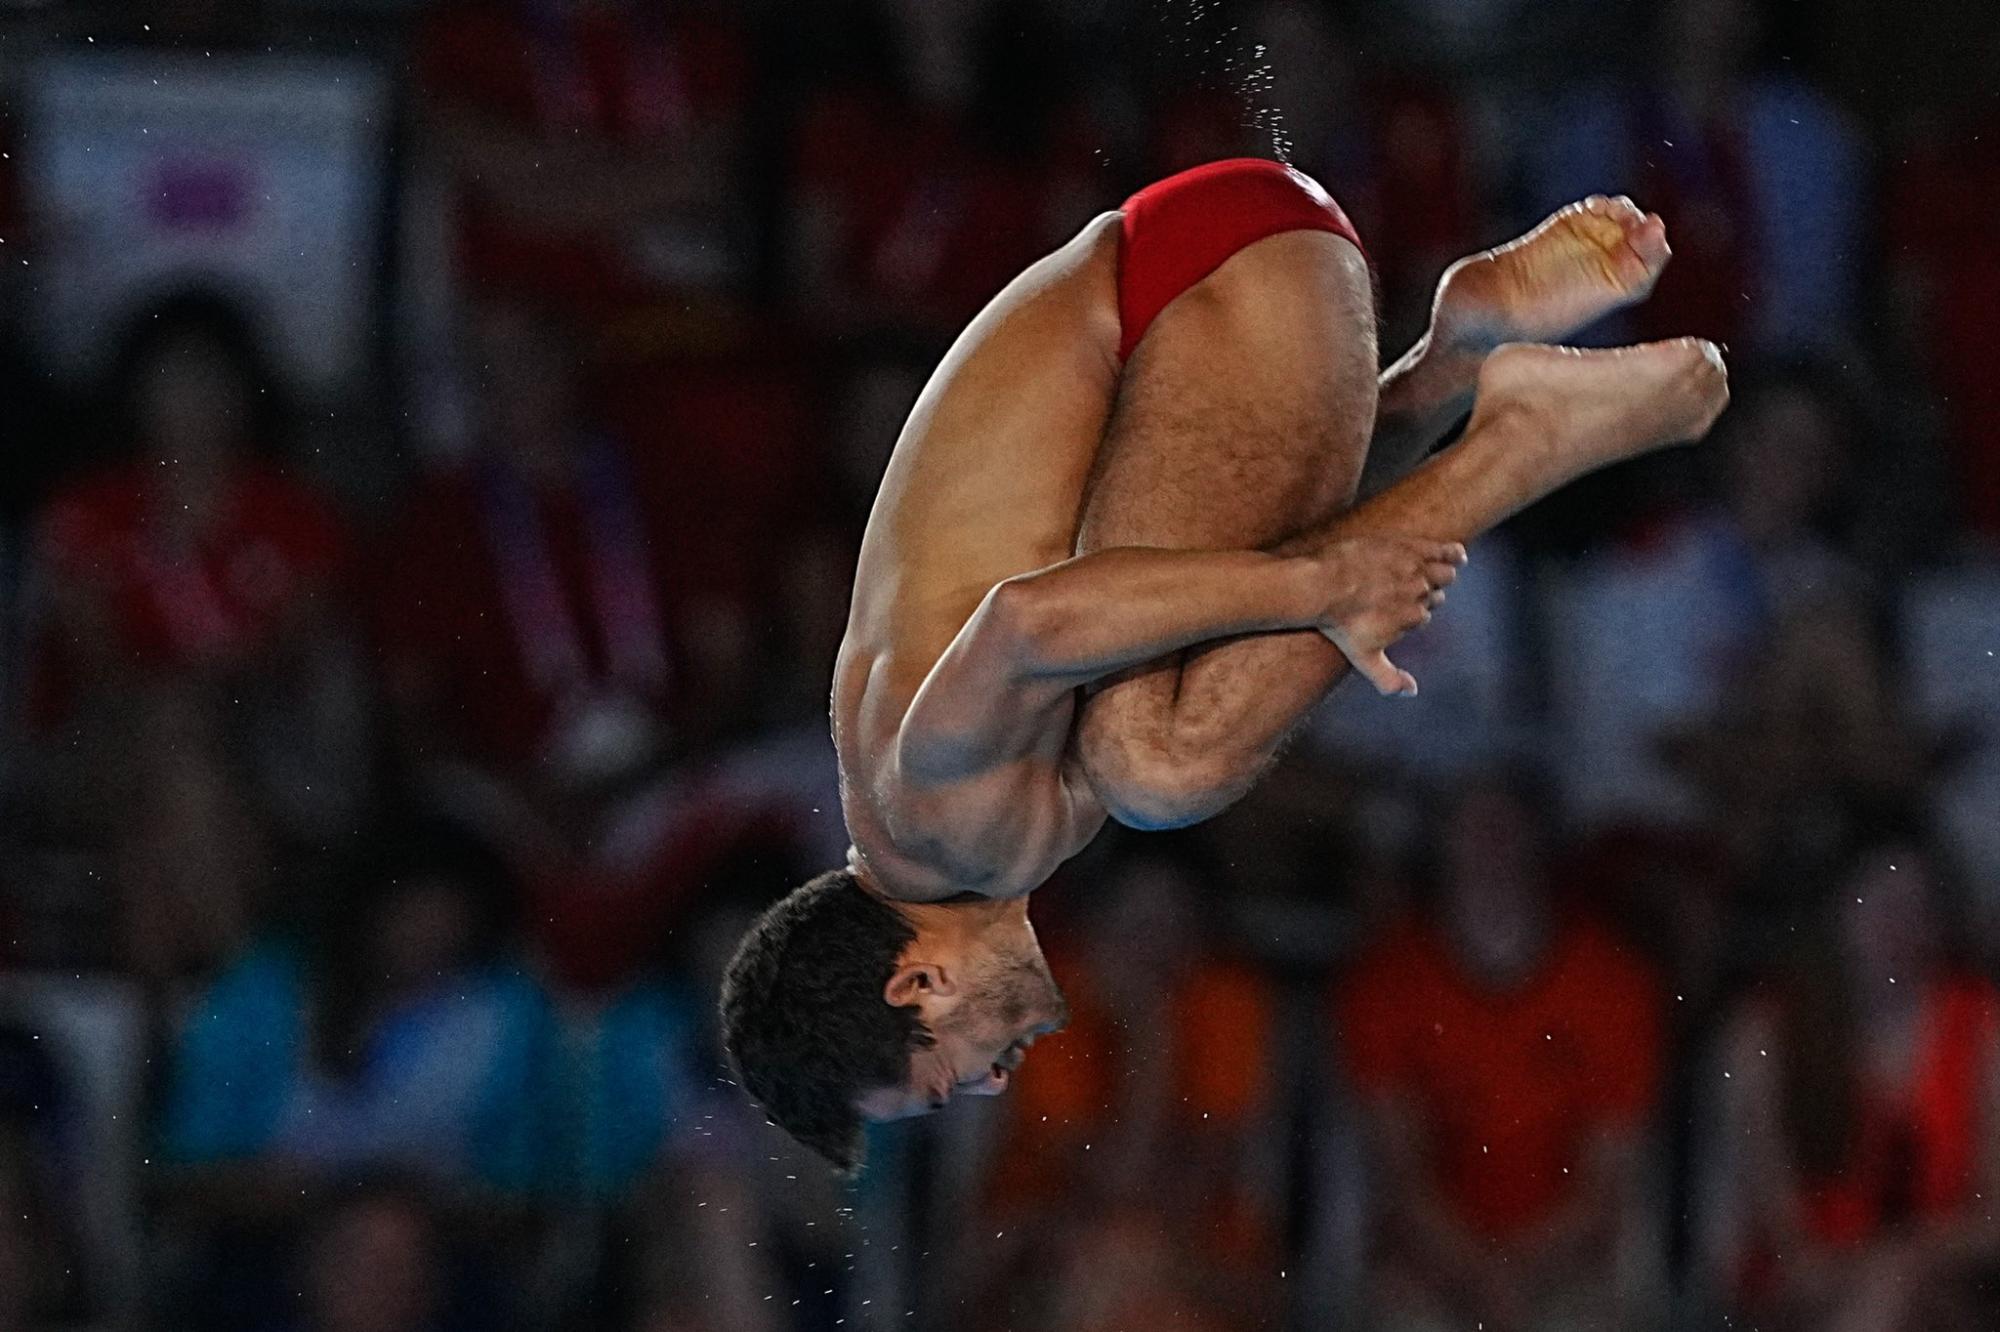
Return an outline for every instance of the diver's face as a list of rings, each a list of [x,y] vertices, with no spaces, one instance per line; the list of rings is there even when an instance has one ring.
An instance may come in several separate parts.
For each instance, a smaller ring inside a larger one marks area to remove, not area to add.
[[[907,1118],[939,1110],[957,1096],[992,1096],[1004,1091],[1034,1040],[1067,1024],[1066,1004],[1030,929],[1002,939],[961,960],[957,968],[931,967],[912,979],[912,997],[935,1043],[912,1052],[907,1079],[902,1085],[875,1089],[859,1098],[858,1107],[866,1119],[881,1121]]]

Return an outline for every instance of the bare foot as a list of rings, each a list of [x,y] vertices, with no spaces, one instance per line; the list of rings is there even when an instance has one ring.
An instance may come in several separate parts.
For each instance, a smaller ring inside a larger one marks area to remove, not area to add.
[[[1432,338],[1459,350],[1486,351],[1506,342],[1556,342],[1609,313],[1644,299],[1670,257],[1663,220],[1638,208],[1629,198],[1594,196],[1556,212],[1524,236],[1495,249],[1457,261],[1442,278],[1433,311]]]
[[[1532,420],[1534,437],[1545,441],[1577,474],[1676,443],[1690,442],[1705,435],[1728,402],[1727,372],[1720,349],[1706,340],[1687,338],[1607,350],[1590,350],[1521,344],[1503,346],[1487,358],[1480,372],[1472,428],[1503,414],[1519,414]]]

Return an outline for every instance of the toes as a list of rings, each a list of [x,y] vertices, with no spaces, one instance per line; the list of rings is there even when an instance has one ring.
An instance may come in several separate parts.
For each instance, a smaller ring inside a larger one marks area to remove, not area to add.
[[[1599,194],[1588,197],[1573,207],[1594,215],[1628,223],[1636,222],[1644,218],[1645,214],[1630,197],[1622,194],[1613,196]]]
[[[1627,244],[1650,271],[1657,272],[1671,256],[1671,249],[1667,241],[1664,221],[1656,215],[1647,215],[1627,233]]]
[[[1681,348],[1688,355],[1690,368],[1702,373],[1710,373],[1726,377],[1727,367],[1722,349],[1714,342],[1708,339],[1690,336],[1677,339],[1675,345]]]

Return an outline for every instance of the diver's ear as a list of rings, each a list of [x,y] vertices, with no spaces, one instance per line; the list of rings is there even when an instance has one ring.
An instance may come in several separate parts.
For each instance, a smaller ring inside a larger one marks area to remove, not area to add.
[[[947,997],[955,992],[954,982],[948,970],[941,965],[930,962],[913,961],[900,965],[885,984],[884,998],[892,1007],[918,1006],[926,996]]]

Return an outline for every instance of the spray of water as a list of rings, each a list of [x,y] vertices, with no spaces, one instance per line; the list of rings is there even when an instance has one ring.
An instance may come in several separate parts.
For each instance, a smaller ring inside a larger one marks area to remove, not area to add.
[[[1197,85],[1217,89],[1233,97],[1239,105],[1242,124],[1268,143],[1269,152],[1278,160],[1290,164],[1294,145],[1281,109],[1273,101],[1276,77],[1267,46],[1246,41],[1240,25],[1226,17],[1238,6],[1213,0],[1161,0],[1161,21],[1158,26],[1167,49],[1195,73]]]

